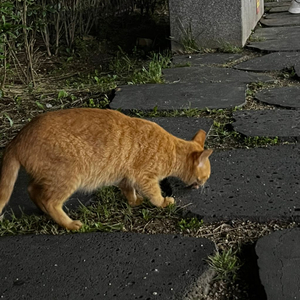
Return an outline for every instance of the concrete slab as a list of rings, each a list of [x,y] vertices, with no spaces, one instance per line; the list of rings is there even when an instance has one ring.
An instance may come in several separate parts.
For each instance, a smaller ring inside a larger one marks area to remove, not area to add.
[[[261,81],[266,82],[275,80],[273,78],[267,75],[263,74],[258,74],[245,72],[229,68],[207,67],[188,67],[163,69],[163,75],[167,83],[172,83],[176,82],[185,83],[248,83]]]
[[[0,250],[1,254],[0,267],[0,298],[7,299],[131,299],[181,299],[186,289],[196,281],[207,268],[206,258],[214,252],[214,245],[211,241],[174,235],[148,235],[129,233],[89,233],[87,234],[74,234],[59,236],[42,235],[36,236],[29,235],[25,236],[1,237]]]
[[[248,111],[238,111],[233,113],[233,119],[236,121],[232,123],[234,130],[242,134],[247,137],[278,137],[282,140],[300,140],[300,111],[288,110],[266,110]]]
[[[216,83],[204,84],[192,83],[184,84],[178,83],[176,84],[154,84],[127,86],[122,86],[110,104],[110,108],[115,109],[121,109],[122,111],[137,110],[152,111],[156,106],[158,110],[179,110],[193,108],[203,109],[208,108],[212,109],[223,108],[227,108],[244,105],[246,100],[245,99],[246,85],[241,83],[232,83],[232,85]]]
[[[282,12],[280,13],[275,13],[266,15],[265,17],[260,20],[261,23],[266,26],[276,27],[283,26],[295,26],[300,25],[300,15],[296,14],[291,14],[288,12]]]
[[[209,118],[198,118],[190,117],[192,118],[182,117],[156,117],[152,118],[146,118],[149,120],[158,124],[170,133],[179,138],[186,140],[190,140],[193,138],[197,131],[201,129],[208,133],[210,129],[213,124],[213,120]]]
[[[293,229],[278,231],[273,233],[258,240],[256,247],[256,253],[258,257],[259,274],[262,284],[264,287],[268,300],[299,299],[300,291],[300,254],[299,250],[300,238],[300,228],[295,228]]]
[[[300,207],[299,203],[300,187],[300,180],[299,176],[300,172],[300,148],[298,144],[292,145],[275,146],[266,148],[242,149],[214,152],[210,158],[212,169],[211,177],[208,181],[203,190],[192,190],[185,187],[183,183],[176,179],[172,178],[168,179],[173,195],[175,195],[175,201],[179,204],[190,204],[187,208],[188,214],[193,215],[208,221],[214,221],[240,219],[263,222],[273,220],[287,220],[300,221]]]
[[[178,55],[174,56],[172,61],[174,65],[190,63],[192,67],[193,66],[207,65],[218,64],[224,64],[238,59],[242,57],[244,55],[239,54],[227,53],[207,53],[203,54],[199,54],[183,55]]]
[[[300,109],[300,86],[290,86],[288,87],[282,87],[270,89],[263,90],[257,93],[256,92],[255,98],[260,101],[269,104],[284,107],[298,109]]]
[[[33,215],[31,214],[39,215],[43,214],[39,208],[31,201],[27,191],[27,187],[30,180],[29,176],[27,174],[24,169],[21,169],[17,180],[14,189],[13,193],[9,202],[7,206],[5,207],[4,212],[9,213],[13,212],[18,218],[23,212],[28,215]],[[92,199],[92,195],[80,193],[74,193],[69,199],[66,205],[67,209],[74,210],[81,204],[86,204]]]
[[[253,71],[257,72],[274,71],[279,71],[284,69],[293,67],[298,64],[300,65],[300,52],[276,52],[272,53],[251,59],[234,66],[234,68],[241,70]]]
[[[258,49],[264,51],[300,51],[300,38],[299,40],[300,32],[300,26],[295,26],[291,28],[287,27],[279,27],[257,28],[252,37],[255,39],[261,39],[260,41],[254,42],[250,42],[246,47]]]

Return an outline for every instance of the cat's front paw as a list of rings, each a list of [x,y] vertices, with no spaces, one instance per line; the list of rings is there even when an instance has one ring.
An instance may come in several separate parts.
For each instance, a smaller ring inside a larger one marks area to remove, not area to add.
[[[161,207],[166,207],[171,204],[174,204],[175,202],[174,198],[172,197],[165,197],[164,200],[163,206]]]

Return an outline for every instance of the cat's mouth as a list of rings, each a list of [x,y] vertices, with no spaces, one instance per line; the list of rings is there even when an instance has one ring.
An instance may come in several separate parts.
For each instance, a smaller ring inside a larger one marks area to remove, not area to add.
[[[187,187],[194,189],[199,189],[200,185],[196,182],[192,184]]]

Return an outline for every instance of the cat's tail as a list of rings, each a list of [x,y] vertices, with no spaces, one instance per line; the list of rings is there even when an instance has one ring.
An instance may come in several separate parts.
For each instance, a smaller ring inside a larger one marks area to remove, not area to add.
[[[0,216],[1,216],[3,209],[8,202],[11,196],[18,174],[18,172],[20,168],[20,163],[11,149],[8,149],[4,154],[2,162],[2,168],[0,178]]]

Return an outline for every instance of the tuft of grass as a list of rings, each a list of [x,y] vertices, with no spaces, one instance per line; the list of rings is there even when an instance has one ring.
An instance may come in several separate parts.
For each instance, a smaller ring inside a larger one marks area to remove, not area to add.
[[[120,80],[127,82],[127,84],[135,84],[158,83],[163,83],[162,72],[162,68],[168,68],[171,64],[171,53],[167,52],[163,54],[161,53],[151,53],[147,61],[142,61],[135,56],[131,56],[126,53],[119,47],[119,50],[115,58],[111,61],[110,66],[110,70],[119,76]]]
[[[198,220],[200,219],[193,217],[195,218],[187,219],[180,219],[178,223],[178,227],[183,231],[197,230],[203,226],[204,222],[203,220]]]
[[[275,145],[279,143],[280,142],[278,137],[268,138],[270,137],[260,137],[257,136],[253,137],[245,137],[244,140],[244,144],[248,147],[259,147],[271,145]]]
[[[216,271],[216,273],[215,280],[231,281],[232,282],[236,281],[238,278],[238,273],[242,265],[240,260],[237,255],[237,251],[234,251],[230,248],[229,250],[225,250],[221,252],[216,252],[215,255],[211,256],[208,257],[208,263],[212,269]]]
[[[131,74],[129,76],[128,80],[128,84],[136,84],[157,83],[163,83],[164,81],[162,75],[162,69],[167,68],[170,66],[171,62],[171,57],[170,53],[166,53],[166,55],[164,55],[160,53],[152,53],[150,57],[149,56],[150,61],[145,65],[147,66],[142,66],[141,71],[140,69],[136,70]]]
[[[238,47],[233,45],[229,43],[225,43],[223,44],[219,47],[219,51],[221,52],[228,53],[239,53],[243,52],[243,48]]]
[[[185,53],[197,53],[202,52],[202,48],[198,45],[197,38],[192,31],[192,28],[190,23],[187,27],[188,28],[184,28],[184,27],[181,21],[180,20],[180,24],[181,38],[179,42],[179,43],[182,47]]]
[[[23,213],[20,217],[16,217],[14,213],[10,212],[7,217],[3,219],[0,223],[0,236],[10,235],[29,234],[62,234],[67,232],[66,230],[61,228],[46,216],[44,215],[40,216],[34,215],[27,215]]]
[[[196,117],[203,116],[203,117],[207,115],[207,111],[206,109],[202,110],[195,108],[185,108],[178,110],[179,109],[171,110],[159,110],[157,105],[151,111],[131,110],[131,115],[143,118],[150,117]]]
[[[249,42],[259,42],[267,40],[263,37],[255,36],[252,34],[249,38]]]

